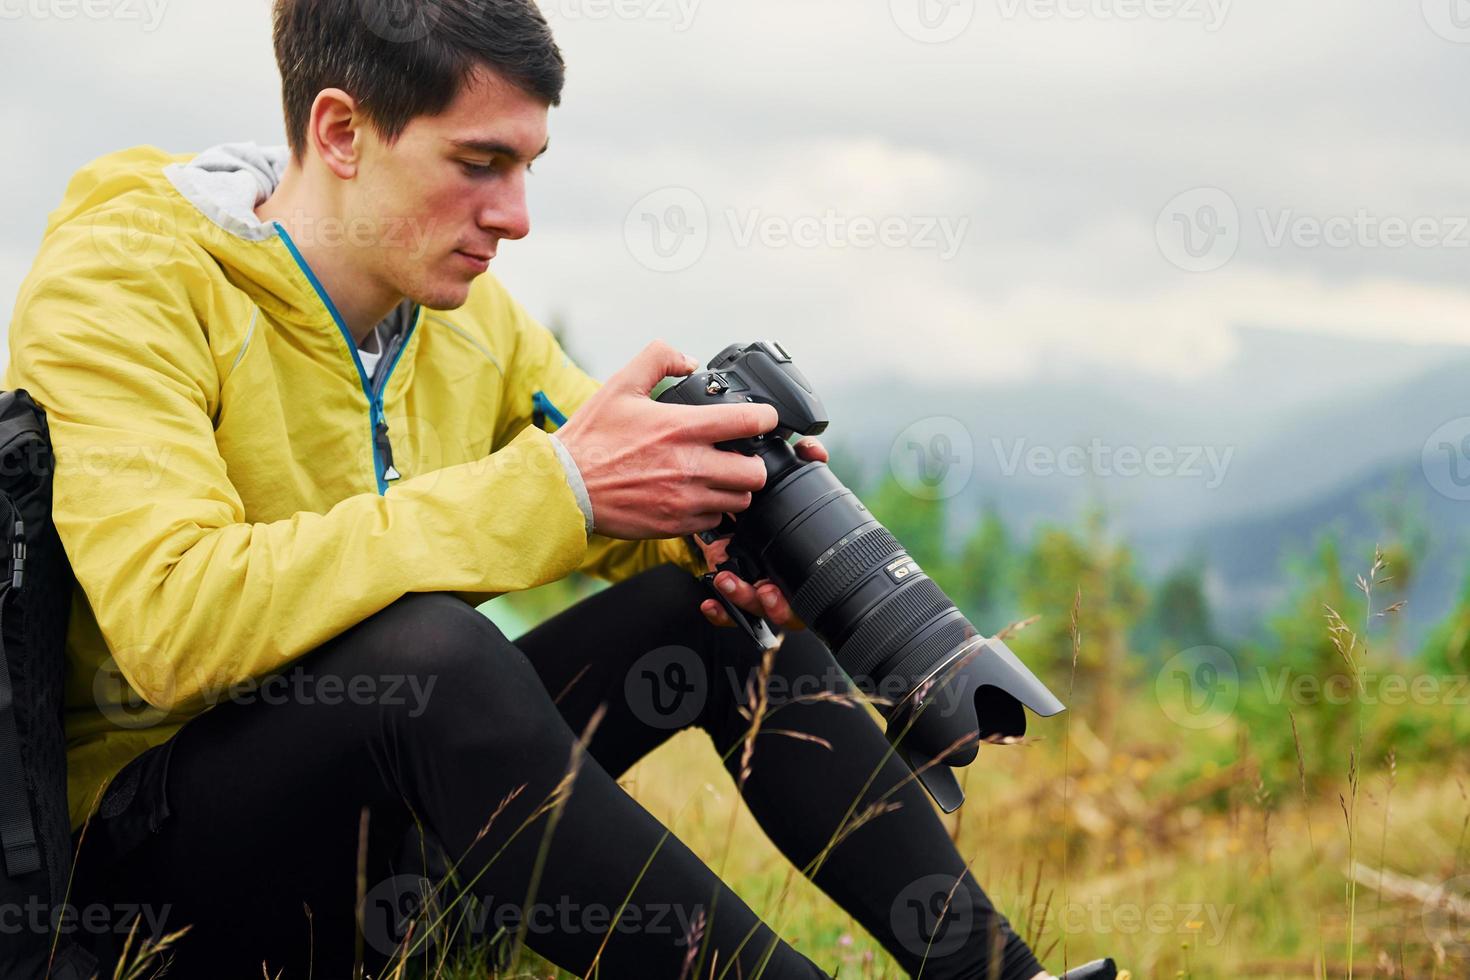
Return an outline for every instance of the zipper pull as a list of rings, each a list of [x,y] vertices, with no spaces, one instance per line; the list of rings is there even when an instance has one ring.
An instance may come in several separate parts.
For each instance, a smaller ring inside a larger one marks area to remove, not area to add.
[[[374,438],[380,457],[384,463],[383,480],[390,482],[400,479],[401,475],[394,467],[391,443],[388,436],[388,427],[385,421],[380,418],[375,427]]]

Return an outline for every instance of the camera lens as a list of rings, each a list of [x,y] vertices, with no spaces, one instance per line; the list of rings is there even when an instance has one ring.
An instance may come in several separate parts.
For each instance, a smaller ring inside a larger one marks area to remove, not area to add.
[[[841,666],[864,692],[895,700],[904,698],[976,632],[950,599],[863,504],[825,465],[799,465],[757,493],[750,509],[739,518],[739,534],[791,598],[793,609],[833,652]]]

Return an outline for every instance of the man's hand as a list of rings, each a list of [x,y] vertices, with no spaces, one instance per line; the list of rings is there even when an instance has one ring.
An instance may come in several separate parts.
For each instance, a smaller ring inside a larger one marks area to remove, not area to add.
[[[804,628],[805,624],[796,616],[783,592],[768,579],[761,579],[752,585],[731,572],[720,572],[715,579],[715,585],[731,599],[737,607],[749,613],[764,617],[777,627],[794,630]],[[830,456],[822,445],[815,437],[806,437],[793,444],[797,454],[802,459],[828,462]],[[713,571],[725,560],[727,542],[724,538],[706,546],[696,535],[694,539],[704,553],[709,569]],[[721,626],[735,626],[721,603],[713,598],[701,602],[701,610],[710,621]]]
[[[779,421],[776,408],[765,404],[691,406],[666,404],[649,399],[652,388],[666,376],[686,376],[698,368],[699,364],[660,340],[649,345],[574,413],[556,434],[578,466],[591,501],[595,532],[620,539],[647,539],[679,536],[716,527],[724,513],[740,513],[750,505],[752,492],[764,486],[766,469],[760,459],[714,448],[714,443],[759,435],[774,429]]]

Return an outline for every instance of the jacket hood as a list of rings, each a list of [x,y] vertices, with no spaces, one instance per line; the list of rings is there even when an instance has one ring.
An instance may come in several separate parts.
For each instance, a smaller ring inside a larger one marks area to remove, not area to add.
[[[225,144],[208,149],[187,163],[175,163],[164,167],[164,174],[177,191],[207,218],[222,229],[249,241],[262,241],[277,235],[274,226],[260,222],[254,212],[255,207],[267,200],[279,184],[290,160],[289,149],[284,146],[262,148],[252,142]]]
[[[253,209],[271,195],[279,184],[291,157],[286,147],[261,147],[251,142],[218,145],[199,154],[173,154],[149,145],[108,154],[84,166],[73,176],[60,206],[49,215],[47,237],[76,224],[125,232],[137,260],[156,267],[175,257],[180,246],[194,245],[209,256],[233,285],[245,291],[261,310],[286,323],[335,328],[335,323],[307,274],[273,223],[262,223]]]

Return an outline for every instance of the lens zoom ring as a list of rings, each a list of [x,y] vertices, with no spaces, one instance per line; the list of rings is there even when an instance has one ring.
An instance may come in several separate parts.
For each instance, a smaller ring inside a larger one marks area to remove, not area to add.
[[[845,593],[885,557],[903,551],[902,546],[885,527],[879,526],[871,529],[841,548],[825,565],[809,576],[798,590],[793,600],[793,608],[805,622],[811,623],[833,602]]]
[[[916,680],[932,672],[936,666],[962,646],[970,636],[971,628],[965,619],[956,619],[937,628],[916,648],[899,663],[885,671],[887,675]]]
[[[927,622],[951,608],[952,604],[943,591],[932,580],[925,578],[903,590],[876,611],[865,617],[865,621],[841,649],[838,660],[849,675],[860,676],[868,675],[894,652],[894,644],[905,642]]]

